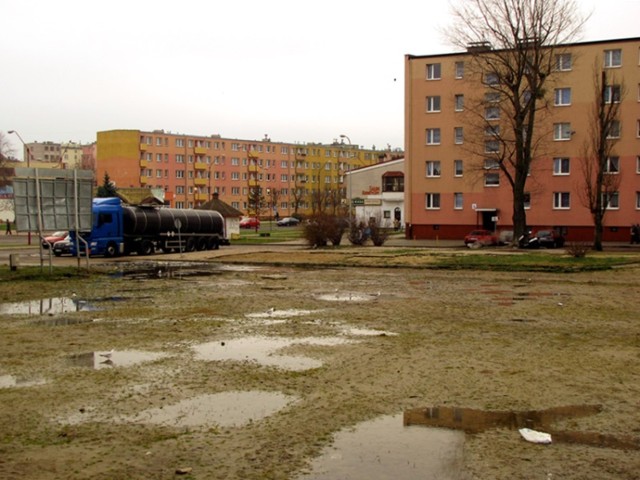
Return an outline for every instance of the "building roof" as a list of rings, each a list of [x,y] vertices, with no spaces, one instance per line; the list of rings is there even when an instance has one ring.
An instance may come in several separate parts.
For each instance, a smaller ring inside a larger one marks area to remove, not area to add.
[[[219,212],[224,218],[242,217],[243,213],[239,210],[219,199],[218,193],[214,193],[214,198],[198,207],[198,209],[207,210],[211,210]]]
[[[116,194],[122,201],[124,203],[130,205],[162,205],[164,204],[163,200],[155,196],[149,188],[140,187],[142,188],[128,187],[126,188],[117,188]]]

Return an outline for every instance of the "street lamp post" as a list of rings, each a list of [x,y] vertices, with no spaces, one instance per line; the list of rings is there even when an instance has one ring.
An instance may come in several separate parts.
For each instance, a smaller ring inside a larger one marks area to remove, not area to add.
[[[30,167],[31,154],[30,150],[28,146],[24,141],[18,132],[14,130],[9,130],[8,133],[11,134],[15,134],[19,139],[23,145],[27,154],[27,158],[26,159],[27,163],[27,167]]]

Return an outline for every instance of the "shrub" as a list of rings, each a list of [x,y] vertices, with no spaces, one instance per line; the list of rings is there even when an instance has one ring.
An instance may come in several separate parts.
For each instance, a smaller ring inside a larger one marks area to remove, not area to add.
[[[340,245],[342,237],[346,228],[346,224],[343,217],[333,215],[319,214],[312,217],[304,226],[303,235],[310,247],[321,247],[326,246],[330,241],[333,246]]]
[[[586,242],[571,242],[566,245],[566,252],[570,255],[576,258],[584,258],[591,249],[591,244]]]

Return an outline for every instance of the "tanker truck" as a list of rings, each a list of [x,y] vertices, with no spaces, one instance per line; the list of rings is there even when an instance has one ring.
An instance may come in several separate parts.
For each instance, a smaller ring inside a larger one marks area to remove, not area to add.
[[[71,231],[72,254],[77,255],[77,248],[83,256],[88,244],[90,255],[102,255],[109,257],[134,253],[141,255],[150,255],[159,249],[166,253],[175,252],[189,252],[197,250],[218,249],[219,245],[229,243],[225,238],[224,219],[218,211],[186,209],[177,209],[153,206],[124,206],[119,198],[94,198],[92,204],[92,231],[80,232],[76,243],[76,232]]]

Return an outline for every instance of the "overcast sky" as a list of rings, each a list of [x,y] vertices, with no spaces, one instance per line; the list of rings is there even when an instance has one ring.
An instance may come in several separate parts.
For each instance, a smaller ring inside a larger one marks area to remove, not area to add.
[[[440,31],[451,23],[449,1],[405,0],[364,2],[360,0],[245,0],[223,1],[112,0],[104,3],[87,0],[0,0],[1,25],[0,30],[0,133],[16,129],[25,141],[95,142],[97,131],[115,129],[163,130],[194,135],[220,134],[224,137],[261,140],[265,134],[277,142],[330,142],[344,133],[354,143],[369,148],[403,148],[404,54],[427,55],[454,51]],[[593,13],[580,40],[587,41],[640,36],[640,0],[578,0],[584,14]],[[9,135],[18,158],[22,157],[22,147],[15,135]]]

